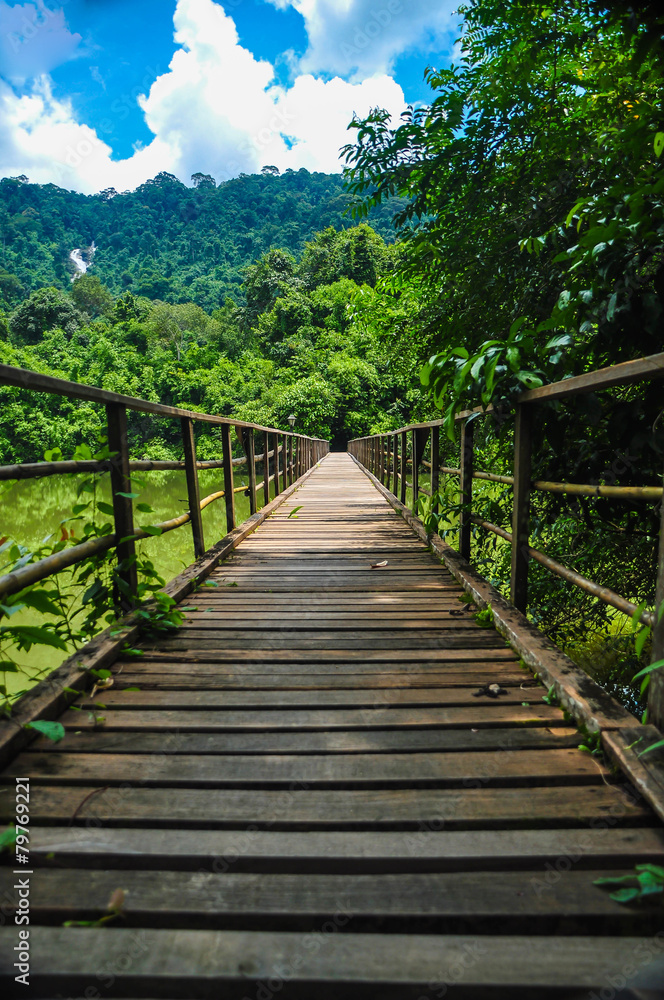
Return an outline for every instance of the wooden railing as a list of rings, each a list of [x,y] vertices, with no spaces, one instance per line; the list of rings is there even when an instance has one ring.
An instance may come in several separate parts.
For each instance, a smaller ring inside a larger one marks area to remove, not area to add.
[[[258,494],[262,491],[265,505],[270,499],[270,484],[274,482],[275,496],[290,486],[329,451],[329,442],[295,433],[210,414],[195,412],[120,394],[6,365],[0,365],[0,384],[102,404],[106,410],[107,435],[110,458],[102,461],[58,461],[0,466],[0,480],[30,479],[62,474],[109,472],[114,516],[114,533],[98,537],[94,537],[0,577],[0,597],[16,593],[28,586],[86,559],[115,547],[122,578],[131,594],[136,594],[135,542],[152,534],[134,526],[131,472],[154,470],[183,470],[186,474],[189,511],[155,526],[161,535],[191,522],[194,558],[199,559],[206,552],[201,513],[208,505],[221,498],[225,499],[227,532],[236,527],[235,493],[248,493],[251,515],[258,510]],[[127,430],[127,410],[179,420],[185,461],[130,460]],[[197,421],[220,426],[221,433],[221,460],[197,462],[194,428]],[[223,469],[224,489],[200,499],[198,472],[204,469]],[[247,466],[248,486],[234,487],[233,468],[240,465]],[[245,455],[233,459],[233,427]],[[263,481],[256,483],[256,463],[262,463]],[[256,454],[256,434],[262,437],[262,453]]]
[[[467,560],[471,554],[471,529],[474,524],[511,543],[510,598],[515,607],[525,614],[528,601],[528,573],[531,560],[614,608],[653,629],[652,662],[664,659],[664,534],[664,503],[662,507],[655,603],[656,612],[641,611],[632,601],[564,566],[543,552],[530,546],[530,498],[532,490],[588,497],[610,497],[615,500],[662,500],[663,486],[624,487],[531,480],[533,408],[538,404],[617,386],[637,383],[664,377],[664,353],[584,374],[522,393],[515,403],[513,469],[511,476],[476,470],[474,466],[474,426],[477,418],[492,411],[492,406],[457,413],[455,419],[460,426],[460,459],[458,468],[440,464],[440,431],[443,421],[433,421],[405,426],[391,432],[355,439],[349,442],[348,451],[405,505],[408,489],[412,490],[412,511],[416,516],[420,495],[432,496],[432,512],[439,512],[437,498],[441,473],[459,477],[459,553]],[[472,508],[472,484],[474,479],[491,481],[513,486],[511,533],[474,514]],[[652,673],[649,691],[649,719],[664,727],[664,669]],[[430,471],[431,491],[424,489],[418,481],[422,466]],[[430,439],[430,461],[424,460],[424,452]]]

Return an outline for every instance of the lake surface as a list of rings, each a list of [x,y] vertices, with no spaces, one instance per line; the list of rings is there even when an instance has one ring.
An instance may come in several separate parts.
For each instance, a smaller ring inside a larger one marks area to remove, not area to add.
[[[19,481],[3,494],[0,518],[0,537],[6,536],[30,548],[37,547],[48,535],[57,540],[62,534],[62,521],[70,517],[74,505],[89,498],[88,494],[78,497],[79,486],[91,477],[84,475],[59,475],[36,480]],[[133,491],[141,494],[135,503],[147,503],[154,509],[154,513],[135,512],[135,523],[139,525],[154,524],[179,515],[188,509],[185,471],[138,473],[133,479]],[[187,524],[176,530],[140,541],[136,547],[152,560],[158,573],[168,582],[194,561],[191,525]],[[41,647],[34,647],[29,653],[20,653],[15,658],[24,669],[22,674],[6,674],[3,681],[10,692],[16,692],[35,682],[36,676],[57,666],[64,658],[62,651]],[[206,507],[202,514],[205,543],[208,548],[226,534],[225,502],[223,497]],[[223,469],[199,471],[200,493],[202,498],[223,488]],[[235,496],[236,523],[240,524],[250,515],[249,498],[238,492]],[[39,624],[48,620],[35,612],[26,612],[12,616],[11,624]],[[96,499],[111,502],[109,476],[102,476]],[[247,475],[235,471],[235,486],[248,485]],[[98,515],[97,521],[105,521],[106,515]],[[274,496],[274,484],[269,495]]]

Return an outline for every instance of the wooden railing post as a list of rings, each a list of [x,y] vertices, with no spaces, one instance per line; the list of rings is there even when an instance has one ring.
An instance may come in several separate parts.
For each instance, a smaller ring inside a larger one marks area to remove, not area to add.
[[[389,490],[391,479],[391,464],[392,460],[391,451],[391,436],[387,434],[384,438],[386,449],[386,465],[383,482],[387,489]]]
[[[193,423],[192,418],[181,418],[181,425],[189,508],[192,529],[194,553],[195,559],[200,558],[205,552],[204,536],[203,532],[198,473],[196,462],[196,450]]]
[[[226,514],[226,532],[228,533],[235,528],[235,517],[234,484],[233,478],[231,424],[224,424],[222,427],[222,450],[224,481],[224,495]]]
[[[471,553],[471,531],[472,523],[470,519],[472,503],[473,468],[474,464],[473,456],[474,423],[471,419],[462,423],[461,432],[460,457],[460,471],[459,500],[461,507],[459,518],[459,553],[469,561]]]
[[[402,430],[401,437],[401,458],[400,469],[401,473],[400,492],[400,500],[403,505],[406,501],[407,479],[407,432]]]
[[[288,439],[285,433],[282,437],[282,457],[283,463],[282,478],[283,490],[286,490],[288,486]]]
[[[439,426],[431,426],[431,444],[430,449],[431,471],[430,482],[431,480],[432,506],[432,513],[438,513],[440,505],[436,497],[439,489],[440,481],[439,472],[440,464],[439,449],[440,445],[439,440]]]
[[[110,403],[106,405],[108,441],[108,446],[113,455],[110,461],[110,475],[115,531],[117,538],[116,552],[120,567],[118,575],[128,592],[118,597],[118,602],[122,608],[131,607],[138,588],[135,546],[134,541],[125,540],[134,533],[132,499],[119,494],[132,492],[130,475],[126,409],[122,404]]]
[[[269,459],[268,455],[269,451],[269,435],[267,432],[263,432],[263,489],[264,505],[268,504],[270,500],[269,493]]]
[[[412,498],[411,509],[413,514],[417,515],[419,491],[419,460],[417,430],[412,430],[411,435],[412,463]]]
[[[250,510],[250,514],[256,513],[257,509],[256,484],[255,449],[255,439],[253,427],[247,430],[247,459],[249,483]]]
[[[288,486],[292,485],[294,480],[294,461],[293,448],[294,440],[292,435],[289,435],[287,439],[288,459],[287,465],[288,467]]]
[[[392,491],[395,496],[398,496],[399,468],[398,441],[398,437],[396,433],[392,435],[393,465],[393,487]]]
[[[529,540],[532,436],[532,410],[527,404],[517,404],[514,437],[514,483],[512,529],[511,574],[510,594],[512,603],[525,614],[527,609],[528,594]]]
[[[655,623],[652,633],[652,663],[664,659],[664,498],[661,505],[659,544],[658,549],[658,569],[655,604]],[[664,729],[664,667],[652,671],[650,675],[650,682],[648,690],[648,708],[647,721],[660,729]]]
[[[279,485],[280,475],[279,448],[279,436],[276,432],[272,437],[273,439],[274,461],[274,469],[273,473],[274,477],[274,487],[275,497],[279,494],[280,490],[280,483]]]

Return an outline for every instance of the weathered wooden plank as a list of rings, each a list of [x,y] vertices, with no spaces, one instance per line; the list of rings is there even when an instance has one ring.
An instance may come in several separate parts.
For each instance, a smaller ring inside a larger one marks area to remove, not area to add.
[[[472,706],[402,708],[387,704],[355,709],[329,708],[278,709],[280,710],[248,709],[183,710],[163,708],[130,712],[108,708],[97,710],[105,721],[101,726],[106,732],[114,730],[200,732],[231,731],[304,731],[363,730],[378,726],[382,729],[404,728],[441,729],[494,728],[509,725],[522,727],[559,726],[564,725],[562,713],[555,707],[544,704],[525,706],[521,704],[505,705],[495,699],[476,699]],[[69,710],[60,717],[66,729],[77,730],[99,728],[89,712]]]
[[[143,641],[141,645],[144,650],[199,651],[216,650],[228,644],[241,644],[246,651],[271,649],[291,651],[314,650],[346,650],[359,653],[369,650],[375,650],[376,641],[370,632],[350,631],[343,633],[322,631],[316,632],[280,630],[247,631],[229,630],[216,639],[201,630],[200,635],[194,628],[185,636],[179,632]],[[380,641],[389,644],[392,652],[425,650],[456,649],[483,649],[504,648],[504,640],[492,630],[473,630],[466,634],[462,628],[454,628],[429,636],[422,634],[407,636],[395,630],[383,630]]]
[[[55,744],[44,738],[38,740],[33,746],[36,751],[50,753],[74,753],[147,754],[165,752],[169,754],[232,754],[253,755],[274,754],[395,753],[433,751],[458,752],[462,751],[573,748],[578,747],[581,737],[577,731],[563,727],[553,730],[541,727],[521,729],[446,730],[385,730],[352,732],[344,731],[253,732],[209,733],[179,731],[167,733],[165,742],[163,730],[143,732],[134,730],[105,732],[105,726],[98,730],[70,732],[64,741]]]
[[[352,918],[339,903],[330,922],[315,935],[307,933],[145,929],[138,934],[132,928],[100,929],[33,928],[32,935],[31,989],[35,991],[82,996],[90,984],[111,981],[116,995],[191,998],[193,990],[198,1000],[240,1000],[275,982],[281,995],[293,1000],[337,1000],[341,994],[348,1000],[378,996],[383,1000],[404,1000],[431,994],[430,983],[439,990],[453,982],[455,997],[467,1000],[513,996],[528,1000],[604,989],[612,979],[624,980],[628,968],[629,985],[658,990],[661,983],[662,936],[520,936],[510,939],[502,935],[463,936],[454,933],[438,939],[428,935],[388,935],[340,933]],[[0,937],[4,968],[11,968],[15,935],[7,931]]]
[[[611,758],[627,775],[643,798],[648,801],[660,819],[664,820],[664,747],[650,751],[649,748],[662,742],[664,736],[656,727],[648,725],[614,732],[606,732],[602,734],[602,745]]]
[[[391,706],[405,708],[425,705],[430,707],[463,706],[482,704],[521,704],[525,697],[518,685],[495,700],[483,696],[477,699],[478,687],[469,680],[467,686],[462,688],[431,687],[415,689],[377,690],[368,687],[363,689],[323,690],[314,692],[276,690],[272,692],[253,690],[220,692],[206,688],[180,692],[145,690],[121,690],[110,688],[91,701],[88,695],[78,702],[83,708],[89,708],[102,698],[105,707],[134,711],[162,708],[179,710],[225,708],[318,709],[322,707],[349,708],[384,708]]]
[[[295,779],[286,793],[283,789],[263,790],[198,788],[114,787],[99,783],[79,786],[49,786],[36,783],[31,787],[30,813],[31,825],[48,826],[74,823],[84,827],[91,820],[111,827],[152,826],[181,829],[245,828],[247,824],[272,830],[317,830],[390,829],[420,831],[457,830],[555,829],[593,825],[594,829],[652,826],[652,812],[619,787],[606,784],[552,787],[509,788],[484,786],[447,789],[418,788],[382,789],[305,789]],[[6,823],[14,819],[13,787],[0,788],[0,819]],[[133,777],[142,779],[136,770]]]
[[[136,868],[182,870],[203,868],[220,873],[228,871],[264,871],[321,872],[490,871],[530,869],[554,882],[566,874],[568,865],[583,871],[606,867],[628,867],[637,861],[661,864],[664,860],[664,832],[661,828],[565,829],[452,831],[432,828],[414,831],[320,832],[315,831],[143,829],[80,827],[32,828],[30,838],[30,857],[36,865]]]
[[[594,785],[602,782],[605,770],[587,755],[567,749],[441,753],[429,752],[385,755],[367,753],[359,755],[266,755],[262,756],[168,755],[168,741],[165,737],[162,755],[135,754],[130,758],[118,754],[53,753],[33,751],[20,754],[3,772],[4,781],[28,775],[32,784],[49,783],[80,785],[95,783],[111,786],[126,783],[177,788],[288,787],[299,783],[309,788],[331,786],[359,787],[420,786],[447,788],[477,784],[487,787]],[[172,738],[177,746],[178,733],[174,732]]]
[[[141,657],[118,661],[118,670],[124,670],[127,664],[134,671],[156,672],[180,665],[198,664],[201,672],[224,672],[220,665],[228,663],[247,671],[265,672],[265,663],[274,663],[275,672],[331,672],[325,666],[334,663],[336,670],[354,673],[376,673],[385,670],[384,664],[389,663],[393,670],[422,672],[428,669],[440,671],[447,665],[455,670],[466,668],[480,673],[488,664],[517,664],[512,650],[496,648],[478,649],[451,646],[443,649],[420,651],[377,649],[369,650],[309,650],[259,649],[248,650],[238,647],[227,647],[213,651],[199,650],[192,653],[185,651],[145,651]],[[529,674],[521,674],[526,680]]]
[[[196,871],[133,871],[127,885],[123,924],[136,927],[227,928],[309,930],[312,920],[322,922],[339,912],[341,900],[352,921],[347,929],[355,934],[363,930],[448,932],[516,933],[578,932],[592,923],[594,933],[646,934],[653,928],[652,914],[641,907],[625,908],[596,886],[587,872],[570,870],[561,879],[545,881],[541,871],[491,872],[445,872],[333,875],[325,874],[253,873]],[[98,919],[106,912],[108,900],[118,887],[119,872],[88,870],[84,878],[72,879],[72,872],[53,869],[40,872],[32,881],[30,900],[31,923],[60,923],[67,919]],[[5,900],[12,897],[16,876],[6,869],[0,872],[0,892]],[[621,876],[629,872],[619,869],[601,869],[595,876]],[[11,915],[12,905],[4,904]]]
[[[258,670],[237,672],[231,669],[224,673],[222,665],[206,671],[204,684],[207,692],[255,691],[260,692],[291,691],[382,690],[415,690],[436,684],[449,688],[463,688],[471,684],[480,685],[490,681],[504,686],[522,683],[523,673],[508,673],[507,667],[481,668],[473,670],[464,664],[462,670],[430,671],[423,673],[412,670],[392,674],[380,668],[371,673],[346,672],[337,667],[335,673],[317,672],[296,672],[297,665],[282,665],[287,671],[263,672],[266,667]],[[181,673],[176,666],[165,665],[163,669],[138,673],[124,672],[115,678],[116,687],[139,687],[144,692],[180,692],[199,691],[202,682],[198,664],[186,664],[181,667]]]

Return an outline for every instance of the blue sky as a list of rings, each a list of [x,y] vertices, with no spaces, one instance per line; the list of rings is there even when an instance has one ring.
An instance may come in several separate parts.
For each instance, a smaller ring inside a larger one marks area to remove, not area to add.
[[[452,3],[423,0],[159,0],[35,0],[20,4],[0,1],[0,176],[26,175],[41,183],[51,182],[88,193],[108,187],[128,190],[164,169],[188,182],[193,171],[209,173],[219,180],[272,163],[280,167],[340,170],[338,148],[349,139],[345,128],[353,113],[363,114],[378,104],[397,116],[408,103],[428,101],[430,93],[422,78],[425,65],[449,65],[459,22]]]

